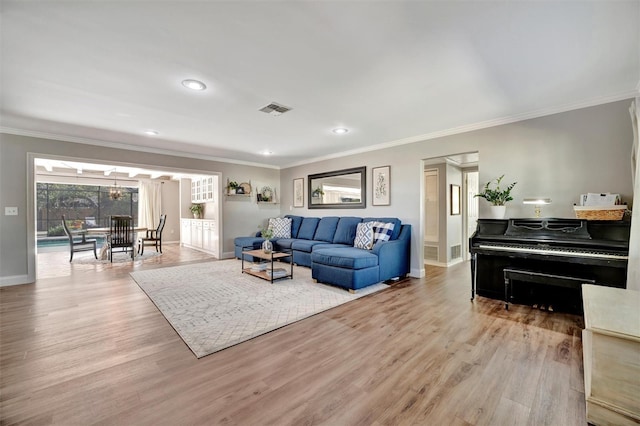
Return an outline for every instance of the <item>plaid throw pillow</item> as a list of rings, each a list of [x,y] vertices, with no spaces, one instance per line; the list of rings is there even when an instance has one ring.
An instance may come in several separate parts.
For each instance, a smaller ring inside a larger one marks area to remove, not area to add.
[[[268,228],[273,230],[273,238],[291,238],[291,226],[292,220],[289,218],[270,218]]]
[[[354,247],[368,250],[372,249],[374,242],[373,222],[367,222],[363,223],[358,223],[356,230],[356,235],[354,241]]]
[[[373,222],[374,244],[381,240],[382,241],[389,241],[393,232],[395,226],[394,223]]]

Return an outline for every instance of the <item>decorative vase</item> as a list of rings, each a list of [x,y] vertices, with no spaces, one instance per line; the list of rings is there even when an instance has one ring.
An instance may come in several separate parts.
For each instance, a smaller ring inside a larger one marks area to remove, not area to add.
[[[200,214],[198,213],[193,213],[193,215],[194,219],[198,219],[200,218]]]
[[[505,217],[506,211],[506,207],[505,205],[495,206],[491,205],[493,206],[490,206],[490,218],[493,219],[502,219]]]
[[[262,248],[264,252],[264,253],[268,254],[272,252],[273,248],[273,245],[271,241],[267,239],[262,243]]]

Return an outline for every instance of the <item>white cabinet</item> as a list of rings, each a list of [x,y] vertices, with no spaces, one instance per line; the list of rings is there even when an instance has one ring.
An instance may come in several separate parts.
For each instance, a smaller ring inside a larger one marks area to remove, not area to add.
[[[640,292],[603,286],[582,284],[585,327],[583,334],[584,377],[587,421],[595,425],[637,425],[640,421]]]
[[[192,179],[191,184],[191,199],[192,203],[214,202],[215,184],[215,177],[213,176],[206,177],[197,179],[197,178]]]
[[[212,220],[203,220],[202,241],[202,248],[207,251],[212,252],[217,258],[218,254],[218,244],[219,242],[217,229],[216,222]]]
[[[181,219],[181,245],[210,253],[216,257],[219,257],[219,240],[216,220],[208,219]]]
[[[184,245],[190,246],[191,244],[191,219],[181,219],[181,244]]]
[[[202,248],[202,220],[198,220],[194,219],[191,223],[191,245],[195,247]]]

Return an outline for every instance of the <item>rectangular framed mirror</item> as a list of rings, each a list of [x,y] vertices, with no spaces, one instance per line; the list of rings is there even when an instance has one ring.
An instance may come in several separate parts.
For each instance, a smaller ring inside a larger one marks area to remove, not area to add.
[[[366,166],[323,173],[308,175],[308,209],[314,209],[360,208],[366,208]]]

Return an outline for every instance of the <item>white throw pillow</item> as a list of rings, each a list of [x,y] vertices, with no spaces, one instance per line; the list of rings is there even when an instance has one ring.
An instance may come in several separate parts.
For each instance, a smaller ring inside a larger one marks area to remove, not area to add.
[[[270,218],[268,228],[273,231],[273,238],[291,238],[291,228],[292,220],[289,218]]]
[[[394,223],[373,222],[374,244],[381,240],[384,241],[389,241],[393,232],[395,226]]]
[[[373,249],[374,237],[373,226],[374,222],[363,222],[358,224],[356,230],[356,235],[354,241],[354,247],[369,250]]]

